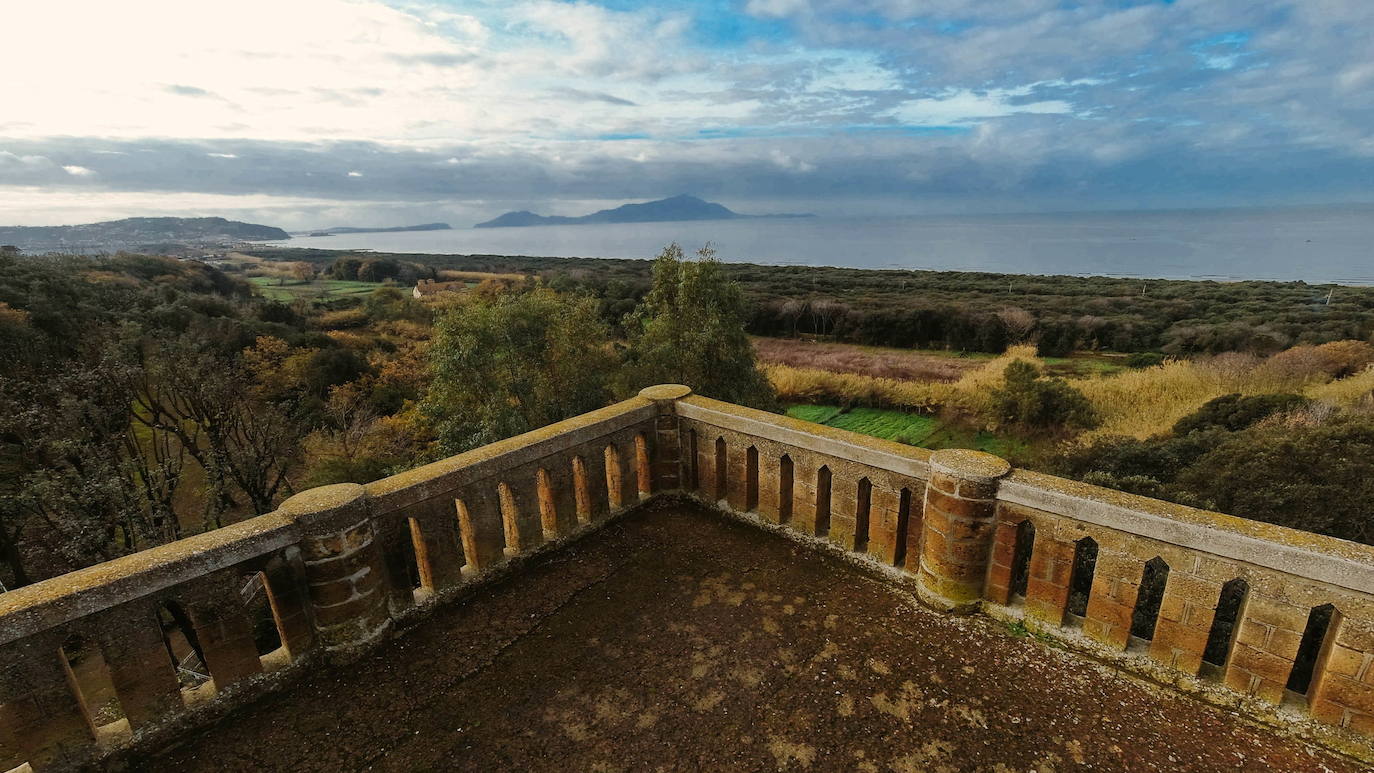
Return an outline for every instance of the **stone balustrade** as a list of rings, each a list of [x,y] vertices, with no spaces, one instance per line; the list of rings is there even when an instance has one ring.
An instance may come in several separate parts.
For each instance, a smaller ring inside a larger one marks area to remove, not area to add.
[[[991,455],[970,451],[927,451],[691,395],[686,387],[664,385],[622,403],[364,486],[344,483],[299,493],[272,513],[0,595],[0,770],[28,763],[35,770],[75,766],[130,743],[159,745],[270,689],[288,689],[292,676],[318,658],[347,659],[423,616],[425,610],[515,566],[526,556],[579,537],[653,495],[689,495],[737,516],[880,568],[937,607],[1010,618],[1178,686],[1252,708],[1312,717],[1363,743],[1374,731],[1374,548],[1138,497],[1018,469]],[[121,718],[102,722],[89,707],[90,679],[78,679],[68,660],[75,648],[99,655]],[[246,596],[259,590],[270,610],[271,650],[265,651]],[[209,680],[180,679],[174,661],[194,653]]]

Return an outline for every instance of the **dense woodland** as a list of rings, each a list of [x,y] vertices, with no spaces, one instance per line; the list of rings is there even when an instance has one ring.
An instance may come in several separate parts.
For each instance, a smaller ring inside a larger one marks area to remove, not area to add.
[[[882,408],[911,423],[941,421],[944,446],[987,447],[1018,462],[1122,489],[1374,544],[1374,456],[1374,289],[1251,282],[1232,284],[731,265],[670,248],[656,261],[447,256],[351,255],[320,251],[260,251],[252,269],[136,255],[96,258],[0,256],[0,582],[10,588],[250,516],[309,486],[376,478],[605,405],[652,383],[689,383],[701,394],[772,410],[799,404]],[[789,338],[943,350],[940,373],[870,376],[849,370],[758,363],[748,332]],[[1061,378],[1044,356],[1086,351],[1133,352],[1091,378]],[[409,282],[440,278],[468,288],[427,302],[411,298]],[[267,295],[279,283],[315,287],[324,276],[352,294]],[[929,438],[897,435],[895,439],[930,446]]]
[[[690,381],[704,394],[769,408],[772,392],[755,366],[750,342],[743,330],[745,300],[712,259],[686,261],[675,248],[657,261],[652,289],[613,328],[602,320],[599,300],[584,293],[554,291],[537,281],[496,277],[435,304],[416,301],[407,288],[378,283],[359,296],[269,301],[245,281],[199,262],[133,255],[99,259],[0,255],[0,580],[7,589],[273,509],[282,498],[310,486],[346,481],[363,482],[594,409],[657,382]],[[362,272],[381,280],[433,273],[418,265],[365,259],[337,261],[332,273],[355,278]],[[283,277],[306,277],[314,272],[298,262],[266,266]]]
[[[1153,352],[1179,356],[1232,352],[1268,354],[1296,345],[1369,338],[1374,332],[1374,287],[1316,286],[1304,283],[1147,280],[1101,277],[1035,276],[956,272],[874,270],[730,263],[723,266],[726,277],[739,283],[749,304],[748,332],[768,336],[815,336],[868,345],[1000,353],[1011,343],[1034,340],[1043,356],[1059,356],[1078,350]],[[608,323],[615,324],[649,288],[650,262],[642,260],[441,255],[373,256],[449,269],[540,275],[558,288],[585,288],[601,300]],[[329,265],[342,254],[332,250],[254,250],[254,256]]]

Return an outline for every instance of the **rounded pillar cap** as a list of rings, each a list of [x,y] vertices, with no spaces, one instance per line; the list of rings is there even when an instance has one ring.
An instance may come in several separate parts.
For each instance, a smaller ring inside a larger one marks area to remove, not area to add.
[[[639,392],[639,396],[648,399],[658,402],[681,399],[692,395],[692,389],[688,386],[677,384],[661,384],[644,388]]]
[[[332,515],[360,514],[365,513],[366,490],[364,486],[354,483],[340,483],[313,488],[299,493],[282,502],[278,507],[278,511],[293,517],[298,522],[321,522],[329,520]]]
[[[931,470],[959,479],[991,484],[1011,472],[1011,465],[1005,460],[992,454],[968,449],[947,449],[933,452],[929,459]]]

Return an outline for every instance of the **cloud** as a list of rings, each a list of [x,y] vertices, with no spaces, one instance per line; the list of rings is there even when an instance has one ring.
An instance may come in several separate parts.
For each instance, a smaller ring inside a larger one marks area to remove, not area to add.
[[[169,93],[180,96],[195,97],[209,97],[213,96],[210,92],[204,89],[186,85],[175,84],[166,86],[165,90]]]
[[[608,104],[635,107],[638,103],[603,92],[592,92],[574,88],[564,88],[551,93],[555,95],[575,101],[592,102],[600,102]]]
[[[1064,3],[1059,0],[767,0],[654,3],[535,0],[393,0],[241,0],[230,15],[176,0],[134,0],[120,4],[54,0],[28,6],[7,29],[7,55],[15,61],[50,61],[32,83],[0,81],[0,102],[14,119],[0,125],[0,188],[40,187],[70,197],[192,194],[267,197],[276,202],[328,200],[431,206],[428,202],[624,201],[690,190],[772,202],[824,190],[838,208],[885,199],[895,207],[949,199],[1001,207],[1021,196],[1025,206],[1128,205],[1140,202],[1374,198],[1374,35],[1374,4],[1363,0],[1200,0]],[[52,50],[82,50],[83,58],[51,60]]]
[[[75,177],[87,177],[96,175],[95,171],[89,168],[77,165],[66,165],[61,168],[68,174]]]

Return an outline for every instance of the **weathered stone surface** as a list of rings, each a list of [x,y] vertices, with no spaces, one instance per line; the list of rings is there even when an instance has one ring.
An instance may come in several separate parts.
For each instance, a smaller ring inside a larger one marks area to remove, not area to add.
[[[262,769],[299,771],[455,769],[488,770],[866,770],[1089,769],[1355,771],[1362,766],[1240,720],[1230,713],[1164,692],[1028,638],[1014,638],[992,620],[945,616],[912,603],[906,595],[833,560],[747,527],[677,509],[634,517],[466,602],[440,611],[426,624],[343,670],[324,670],[159,757],[133,760],[136,768],[181,771]]]

